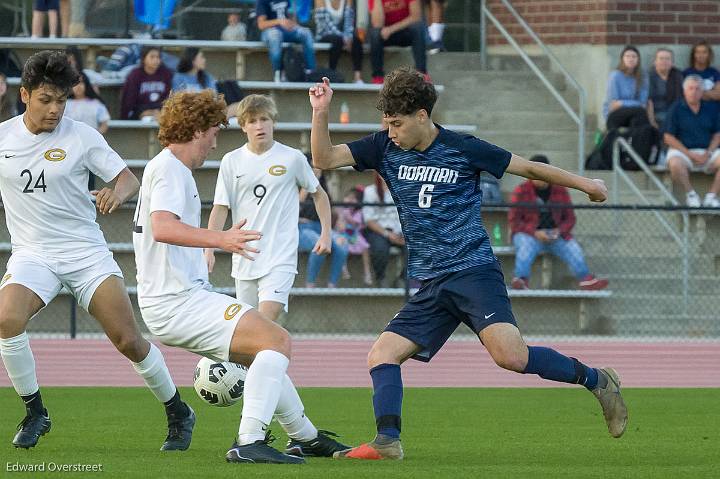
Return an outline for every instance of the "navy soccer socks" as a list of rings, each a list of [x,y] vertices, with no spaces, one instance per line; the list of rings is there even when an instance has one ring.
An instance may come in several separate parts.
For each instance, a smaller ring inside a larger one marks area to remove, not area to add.
[[[598,386],[599,377],[597,369],[588,367],[576,359],[564,355],[550,348],[533,346],[528,346],[528,352],[529,352],[527,364],[523,374],[536,374],[545,379],[561,382],[580,384],[591,390]]]
[[[401,414],[403,391],[401,372],[400,366],[396,364],[382,364],[375,367],[370,370],[374,390],[373,401],[374,410],[378,435],[386,436],[393,439],[399,439],[401,428]]]

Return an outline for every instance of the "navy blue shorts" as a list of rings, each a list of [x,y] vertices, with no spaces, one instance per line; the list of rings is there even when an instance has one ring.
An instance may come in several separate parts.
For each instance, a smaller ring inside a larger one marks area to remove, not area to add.
[[[51,10],[59,10],[59,0],[34,0],[33,10],[44,12]]]
[[[459,325],[463,322],[477,334],[488,326],[495,323],[508,323],[516,325],[501,268],[497,261],[440,276],[424,282],[419,290],[405,305],[385,329],[408,339],[421,346],[423,350],[412,358],[427,362],[436,354]]]

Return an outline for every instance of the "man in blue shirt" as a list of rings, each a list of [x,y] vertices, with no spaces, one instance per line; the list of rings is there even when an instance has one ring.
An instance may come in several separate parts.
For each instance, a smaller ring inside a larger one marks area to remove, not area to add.
[[[691,207],[701,207],[700,198],[690,183],[689,171],[694,168],[715,176],[709,191],[704,198],[703,206],[716,208],[720,206],[720,201],[717,197],[720,187],[720,121],[717,108],[713,102],[702,100],[703,95],[702,78],[696,75],[690,75],[683,81],[683,98],[674,103],[668,111],[665,126],[664,141],[668,145],[667,162],[673,182],[679,185],[686,193],[686,204]]]
[[[391,73],[386,79],[378,104],[388,128],[352,143],[333,146],[328,133],[328,113],[333,92],[327,78],[310,89],[310,100],[313,110],[311,141],[313,163],[317,168],[330,169],[353,165],[357,170],[374,169],[385,179],[397,206],[409,253],[409,276],[423,281],[421,288],[390,322],[371,349],[368,359],[374,390],[373,403],[378,434],[373,441],[334,456],[361,459],[403,459],[400,439],[402,392],[400,365],[409,358],[429,361],[461,323],[468,325],[478,336],[496,363],[503,368],[522,373],[532,373],[554,381],[582,384],[594,393],[601,404],[609,431],[614,438],[623,435],[627,421],[627,410],[620,394],[620,379],[612,368],[594,369],[548,348],[526,345],[516,325],[501,270],[492,250],[481,216],[481,192],[477,185],[480,172],[486,171],[498,178],[505,172],[581,190],[593,201],[605,201],[608,191],[602,180],[591,180],[542,163],[531,162],[475,137],[449,131],[434,123],[430,116],[437,97],[434,86],[423,79],[422,74],[403,68]]]
[[[282,42],[298,43],[302,45],[305,65],[305,74],[315,70],[316,63],[312,33],[309,29],[298,25],[290,11],[290,0],[257,0],[256,9],[258,28],[261,32],[261,39],[268,47],[270,60],[272,65],[274,79],[276,83],[281,81],[282,59]]]

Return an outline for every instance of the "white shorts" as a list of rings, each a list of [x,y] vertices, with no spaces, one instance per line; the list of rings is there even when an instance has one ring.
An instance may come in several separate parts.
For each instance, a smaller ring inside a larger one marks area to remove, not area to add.
[[[63,286],[73,295],[81,307],[87,311],[93,296],[99,285],[111,275],[123,278],[122,272],[115,261],[111,252],[106,249],[98,249],[83,257],[63,258],[48,258],[36,253],[25,250],[14,251],[8,261],[6,272],[0,284],[0,288],[4,287],[9,284],[19,284],[31,290],[38,295],[45,305],[49,304],[60,292]]]
[[[285,312],[288,312],[288,308],[289,296],[296,274],[282,271],[272,271],[265,276],[251,280],[247,280],[235,279],[236,291],[236,296],[239,301],[257,307],[260,302],[271,301],[283,304]]]
[[[707,161],[702,165],[696,165],[689,157],[679,150],[671,148],[669,148],[666,155],[668,161],[673,157],[680,157],[689,170],[701,171],[708,174],[713,174],[717,168],[714,163],[720,158],[720,149],[715,150]],[[703,149],[690,149],[691,152],[702,154],[707,150]]]
[[[188,298],[178,309],[176,313],[168,317],[153,317],[148,308],[141,308],[142,317],[150,332],[166,345],[181,348],[218,361],[228,361],[229,357],[231,341],[238,321],[247,312],[253,308],[249,305],[238,302],[235,298],[203,289],[199,289]]]

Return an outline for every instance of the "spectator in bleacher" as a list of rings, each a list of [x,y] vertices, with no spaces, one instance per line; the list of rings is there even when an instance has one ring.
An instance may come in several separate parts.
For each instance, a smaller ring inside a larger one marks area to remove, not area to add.
[[[646,107],[648,100],[648,80],[641,67],[639,51],[633,46],[628,45],[622,51],[617,68],[610,73],[608,83],[606,98],[603,111],[606,121],[607,130],[612,130],[622,127],[634,128],[649,123]]]
[[[428,80],[426,62],[426,30],[422,15],[420,0],[371,0],[369,4],[370,10],[371,27],[369,32],[370,42],[373,83],[382,84],[384,80],[384,47],[393,45],[402,46],[411,46],[416,69],[425,75]]]
[[[720,71],[713,67],[714,54],[711,46],[706,41],[700,41],[692,47],[690,55],[690,66],[683,71],[684,78],[690,75],[699,75],[703,80],[703,89],[704,93],[703,100],[720,100]]]
[[[577,280],[579,288],[585,290],[599,290],[608,287],[608,280],[595,277],[588,269],[581,246],[573,237],[571,233],[576,221],[567,187],[555,185],[539,180],[526,180],[515,188],[512,194],[511,203],[517,205],[511,208],[508,216],[515,253],[515,266],[514,277],[511,283],[512,289],[529,289],[529,281],[532,264],[540,252],[550,252],[566,263]],[[541,163],[549,164],[548,158],[543,155],[535,155],[529,160]],[[549,208],[547,204],[567,206],[558,208]]]
[[[85,74],[90,82],[94,90],[99,94],[99,85],[103,80],[103,76],[91,69],[85,68],[82,53],[76,45],[66,47],[65,52],[71,65],[79,72],[77,73]]]
[[[712,102],[703,100],[703,78],[697,75],[688,75],[683,82],[683,98],[672,105],[667,115],[665,126],[664,140],[668,147],[667,156],[667,163],[670,170],[673,183],[680,186],[686,194],[686,205],[692,207],[701,207],[700,198],[690,183],[689,174],[690,169],[698,169],[708,174],[714,175],[714,180],[702,204],[708,207],[720,207],[720,200],[716,197],[720,190],[720,121],[716,107]]]
[[[114,50],[110,58],[102,56],[98,56],[96,60],[99,68],[103,77],[125,79],[129,74],[140,62],[142,51],[141,45],[136,43],[132,43],[122,46]]]
[[[93,88],[87,76],[81,72],[81,81],[74,86],[65,106],[64,115],[74,120],[82,122],[92,127],[104,135],[107,131],[110,118],[109,112],[102,99]]]
[[[363,203],[376,204],[383,203],[389,206],[363,206],[362,211],[366,226],[366,237],[370,246],[370,253],[372,268],[375,274],[375,278],[381,287],[389,287],[394,283],[386,278],[386,271],[390,258],[392,246],[400,248],[404,251],[405,243],[398,213],[391,194],[383,178],[376,173],[374,183],[365,187],[363,195]]]
[[[315,0],[315,24],[316,30],[315,39],[319,42],[327,42],[331,44],[329,55],[329,66],[330,70],[336,70],[342,51],[345,50],[351,52],[354,74],[354,81],[362,84],[362,63],[363,55],[362,44],[359,38],[355,33],[355,14],[353,6],[353,0]]]
[[[190,47],[185,49],[180,59],[176,72],[173,77],[172,84],[173,91],[199,91],[207,88],[216,90],[216,81],[212,75],[205,70],[206,66],[206,58],[200,49],[194,47]]]
[[[247,28],[245,24],[241,22],[240,15],[234,12],[228,15],[227,24],[221,32],[221,41],[245,41],[247,37]]]
[[[59,0],[33,0],[32,23],[32,38],[44,37],[45,18],[47,17],[48,21],[48,31],[50,39],[58,37],[59,15]]]
[[[660,48],[656,51],[653,65],[649,71],[649,96],[647,108],[649,120],[655,128],[662,129],[668,110],[673,103],[682,97],[682,86],[683,76],[681,72],[673,66],[673,55],[672,51],[666,48]]]
[[[8,92],[7,83],[7,78],[4,73],[0,73],[0,122],[10,119],[18,114],[14,99],[13,100]]]
[[[428,54],[434,54],[445,50],[443,40],[444,28],[445,30],[444,17],[446,4],[446,0],[424,0],[424,3],[427,9],[428,29],[428,35],[430,42],[428,46]]]
[[[257,22],[258,27],[261,32],[261,39],[267,45],[273,72],[273,81],[278,82],[282,81],[282,42],[298,43],[302,45],[303,49],[305,68],[306,75],[316,69],[316,62],[312,32],[308,28],[298,25],[293,14],[289,10],[290,2],[286,0],[257,0],[256,8]]]
[[[309,253],[306,272],[306,287],[311,288],[316,286],[318,277],[327,255],[314,253],[314,249],[321,237],[322,227],[318,213],[312,202],[306,201],[309,193],[304,189],[300,191],[299,236],[298,251]],[[332,288],[337,287],[347,260],[348,252],[347,238],[335,231],[331,231],[331,261],[327,287]],[[320,169],[312,168],[320,184],[332,203],[325,179]],[[333,211],[333,219],[336,217]]]
[[[340,209],[336,225],[336,229],[347,238],[348,246],[348,251],[350,255],[360,255],[362,259],[363,269],[363,281],[366,286],[372,286],[373,282],[369,251],[369,244],[363,234],[365,227],[365,223],[360,205],[362,203],[364,188],[363,186],[356,186],[349,191],[343,199],[344,203],[358,206],[347,206]],[[345,279],[350,279],[351,276],[346,265],[343,271],[343,275]]]
[[[156,47],[146,47],[142,49],[140,65],[129,74],[123,87],[121,99],[121,118],[135,120],[145,118],[155,118],[159,114],[162,104],[171,91],[173,72],[162,64],[160,50]]]

